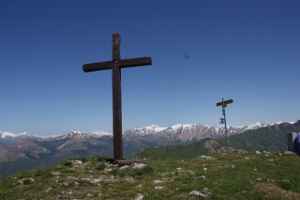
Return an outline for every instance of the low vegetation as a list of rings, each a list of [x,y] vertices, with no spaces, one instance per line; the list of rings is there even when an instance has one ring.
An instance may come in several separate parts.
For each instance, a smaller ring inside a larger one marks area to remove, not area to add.
[[[41,199],[45,200],[62,199],[135,199],[139,200],[156,199],[269,199],[300,199],[300,176],[299,172],[300,161],[300,157],[294,154],[290,155],[279,152],[250,152],[236,153],[212,153],[205,155],[186,158],[145,158],[145,164],[135,164],[131,166],[117,166],[109,164],[109,160],[97,157],[79,158],[75,160],[65,160],[59,165],[52,167],[36,169],[5,178],[0,181],[0,199],[10,200],[11,199]]]

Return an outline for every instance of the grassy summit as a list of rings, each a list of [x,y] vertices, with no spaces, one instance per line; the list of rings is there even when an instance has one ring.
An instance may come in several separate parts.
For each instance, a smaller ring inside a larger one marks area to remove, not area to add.
[[[7,177],[0,181],[0,199],[45,199],[122,199],[199,199],[203,198],[208,199],[300,199],[300,176],[299,172],[300,162],[300,157],[294,154],[288,155],[277,152],[260,152],[260,154],[253,152],[249,153],[232,153],[228,154],[220,153],[213,153],[206,155],[183,159],[169,158],[146,158],[145,165],[124,166],[122,167],[110,165],[104,160],[97,157],[83,158],[75,160],[65,160],[60,165],[53,167],[38,169]]]

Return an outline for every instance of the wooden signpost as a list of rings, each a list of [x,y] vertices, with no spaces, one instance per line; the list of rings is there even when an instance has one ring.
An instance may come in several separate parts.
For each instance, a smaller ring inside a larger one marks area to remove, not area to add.
[[[222,106],[222,108],[223,118],[220,118],[220,122],[221,124],[225,124],[225,128],[226,140],[227,148],[227,152],[229,152],[228,136],[227,131],[226,119],[225,110],[225,106],[226,108],[228,103],[229,104],[233,103],[233,100],[232,99],[224,101],[224,98],[222,98],[222,101],[217,103],[216,102],[216,106]]]
[[[120,37],[119,33],[114,33],[112,37],[112,61],[100,62],[91,63],[83,65],[83,72],[92,72],[96,71],[112,69],[112,77],[113,111],[113,131],[114,159],[114,163],[118,164],[118,160],[122,161],[123,157],[122,133],[122,113],[121,90],[121,68],[125,68],[141,66],[150,65],[153,63],[151,57],[144,57],[128,59],[121,59],[120,52]]]

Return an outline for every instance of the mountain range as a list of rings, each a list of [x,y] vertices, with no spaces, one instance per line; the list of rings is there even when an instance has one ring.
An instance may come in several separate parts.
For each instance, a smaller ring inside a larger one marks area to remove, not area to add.
[[[75,131],[63,135],[44,137],[34,136],[27,133],[21,133],[15,134],[8,132],[0,132],[0,177],[37,167],[41,167],[58,164],[62,160],[67,158],[94,155],[105,157],[112,157],[113,145],[112,133],[101,131],[86,133]],[[168,127],[161,127],[154,125],[141,128],[136,128],[128,130],[123,133],[123,145],[124,157],[130,158],[135,156],[146,147],[152,147],[189,144],[207,138],[222,140],[225,136],[223,125],[219,127],[197,124],[178,124]],[[248,132],[258,131],[262,129],[272,129],[286,132],[291,130],[300,131],[300,121],[288,123],[284,122],[274,123],[258,123],[247,126],[227,126],[229,137],[243,136],[245,139]],[[295,128],[280,128],[287,124]],[[282,139],[279,141],[282,143]]]
[[[124,139],[135,137],[153,137],[157,136],[161,137],[172,138],[180,143],[188,142],[198,140],[205,138],[212,138],[217,139],[225,136],[224,129],[223,125],[218,127],[206,125],[196,124],[178,124],[168,127],[161,127],[157,125],[152,125],[141,128],[135,128],[127,130],[123,134]],[[45,140],[50,140],[48,141],[65,139],[74,137],[89,138],[94,138],[111,137],[114,135],[110,132],[102,131],[97,131],[89,133],[85,133],[77,131],[75,131],[65,134],[57,136],[37,136],[29,134],[25,132],[15,134],[10,132],[0,131],[0,147],[7,145],[21,139]],[[228,135],[233,135],[241,133],[246,131],[264,127],[271,126],[275,124],[279,124],[282,122],[274,123],[264,123],[259,122],[246,126],[227,126]]]

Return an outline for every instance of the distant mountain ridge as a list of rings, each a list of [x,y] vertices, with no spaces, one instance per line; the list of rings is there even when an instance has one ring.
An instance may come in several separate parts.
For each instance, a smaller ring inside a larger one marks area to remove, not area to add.
[[[214,137],[222,136],[224,133],[224,126],[214,126],[198,124],[178,124],[168,127],[161,127],[157,125],[152,125],[140,128],[134,128],[124,131],[123,135],[125,136],[134,135],[138,135],[142,136],[156,134],[172,134],[180,132],[188,132],[186,131],[195,132],[199,131],[205,135],[210,135]],[[16,134],[6,131],[0,131],[0,138],[1,140],[5,139],[14,141],[18,139],[27,138],[51,139],[61,138],[62,139],[71,137],[74,135],[80,135],[83,137],[91,137],[100,138],[104,136],[113,136],[112,132],[102,131],[96,131],[88,133],[87,132],[73,131],[69,133],[61,135],[49,136],[42,136],[32,135],[26,132],[16,133]],[[271,126],[277,124],[284,123],[284,122],[270,123],[259,122],[246,126],[227,126],[228,131],[229,135],[232,135],[244,132],[245,131],[264,127]],[[291,124],[296,122],[285,122]]]
[[[112,157],[113,147],[113,140],[112,133],[100,131],[88,133],[74,131],[64,135],[48,137],[43,137],[33,136],[27,133],[15,134],[7,132],[0,132],[0,177],[37,167],[41,167],[58,164],[62,160],[68,158],[74,158],[82,156],[96,155],[103,157]],[[219,127],[197,124],[178,124],[170,127],[161,127],[154,125],[141,128],[137,128],[128,130],[123,133],[123,151],[125,158],[131,158],[135,156],[142,150],[148,147],[170,146],[188,144],[207,138],[222,140],[225,136],[223,127]],[[289,131],[300,131],[300,121],[293,123],[258,123],[247,126],[242,126],[236,127],[232,126],[228,126],[228,131],[231,139],[229,140],[232,144],[237,143],[246,145],[239,148],[243,149],[247,148],[252,149],[263,147],[268,150],[270,145],[274,149],[279,149],[284,148],[286,144],[285,139],[285,134]],[[273,136],[277,136],[279,131],[280,138],[273,144],[269,144]],[[258,133],[261,133],[265,136],[260,138]],[[250,140],[248,135],[251,135]],[[258,137],[261,140],[257,141]],[[251,139],[251,145],[249,142]]]

